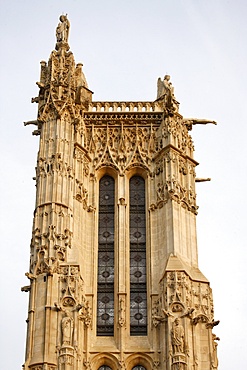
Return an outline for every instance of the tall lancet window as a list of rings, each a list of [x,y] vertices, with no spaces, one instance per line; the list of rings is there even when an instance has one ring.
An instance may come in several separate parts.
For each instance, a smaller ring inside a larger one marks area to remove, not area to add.
[[[146,224],[145,201],[145,182],[143,178],[139,176],[133,176],[130,180],[130,335],[147,335],[147,300],[146,277]]]
[[[98,237],[98,280],[97,303],[97,336],[113,336],[114,332],[114,206],[115,202],[114,191],[115,186],[114,179],[107,175],[100,179],[99,188],[99,214]]]

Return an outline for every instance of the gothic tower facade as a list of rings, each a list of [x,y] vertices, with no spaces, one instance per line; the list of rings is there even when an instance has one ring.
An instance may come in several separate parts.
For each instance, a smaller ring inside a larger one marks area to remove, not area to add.
[[[38,104],[37,120],[24,123],[37,125],[33,135],[40,135],[36,172],[36,198],[31,245],[30,271],[26,274],[31,284],[22,289],[29,292],[29,302],[26,351],[24,370],[100,370],[104,369],[209,370],[218,368],[216,335],[211,331],[218,322],[214,320],[212,292],[208,281],[198,268],[196,229],[196,218],[197,210],[195,185],[196,179],[195,168],[198,164],[193,157],[193,144],[190,134],[193,124],[206,124],[208,120],[186,119],[179,113],[179,104],[175,99],[173,87],[168,76],[158,80],[158,92],[156,100],[149,102],[92,101],[92,92],[88,87],[81,64],[76,64],[68,44],[69,22],[66,16],[61,16],[56,33],[56,50],[52,51],[48,63],[42,61],[38,97],[31,99]]]

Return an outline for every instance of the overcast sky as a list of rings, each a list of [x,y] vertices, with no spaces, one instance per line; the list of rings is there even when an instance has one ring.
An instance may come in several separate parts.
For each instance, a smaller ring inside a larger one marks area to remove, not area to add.
[[[23,127],[23,121],[37,119],[37,105],[29,103],[38,93],[36,82],[39,78],[41,60],[47,60],[55,45],[55,31],[60,13],[67,13],[71,24],[69,44],[77,62],[82,62],[89,87],[94,93],[94,100],[155,100],[157,78],[169,73],[174,86],[176,99],[180,102],[180,113],[185,117],[206,118],[216,120],[219,125],[194,126],[192,132],[196,150],[195,158],[200,164],[197,169],[197,177],[212,177],[211,182],[197,184],[197,202],[200,208],[197,218],[198,232],[199,266],[210,281],[214,296],[215,310],[215,319],[222,322],[213,330],[221,339],[218,346],[219,370],[243,369],[247,362],[247,296],[246,292],[247,248],[246,236],[247,144],[246,100],[247,96],[247,0],[72,0],[10,0],[0,0],[1,20],[0,24],[1,66],[0,111],[0,158],[1,180],[0,185],[1,207],[0,237],[1,241],[1,327],[0,335],[1,368],[8,370],[20,369],[24,359],[28,293],[20,293],[21,286],[29,285],[24,273],[29,270],[29,252],[35,196],[34,176],[39,137],[32,136],[33,126]]]

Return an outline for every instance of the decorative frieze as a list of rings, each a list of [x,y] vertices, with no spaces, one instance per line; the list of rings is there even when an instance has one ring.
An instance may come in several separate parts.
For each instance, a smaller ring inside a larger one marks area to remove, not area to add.
[[[33,235],[31,243],[31,271],[36,275],[47,273],[51,274],[58,273],[59,262],[64,261],[66,257],[67,248],[71,248],[71,244],[72,232],[66,228],[63,233],[56,233],[56,225],[49,225],[46,232],[41,233],[40,229],[36,228],[33,232]]]
[[[69,178],[73,178],[74,174],[71,166],[67,163],[63,161],[61,153],[56,153],[49,157],[50,158],[45,158],[39,157],[37,164],[36,171],[36,178],[39,179],[39,177],[45,178],[46,177],[56,173],[59,175],[61,175],[65,176]]]
[[[150,127],[138,127],[137,125],[133,127],[125,127],[123,126],[113,127],[108,126],[104,128],[87,127],[87,142],[86,147],[93,158],[93,162],[95,169],[99,169],[103,165],[113,166],[122,173],[133,165],[143,166],[148,169],[148,167],[151,161],[153,151],[155,146],[153,143],[155,129]]]
[[[157,193],[157,202],[155,206],[158,208],[162,208],[167,202],[170,199],[180,204],[189,211],[197,215],[198,206],[196,204],[196,195],[194,191],[191,187],[188,189],[179,183],[175,176],[168,175],[168,179],[164,182],[163,181],[158,183],[156,191]]]

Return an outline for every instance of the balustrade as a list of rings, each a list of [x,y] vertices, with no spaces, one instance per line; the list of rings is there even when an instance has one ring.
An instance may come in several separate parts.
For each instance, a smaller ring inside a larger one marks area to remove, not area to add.
[[[162,108],[158,102],[93,102],[89,104],[89,108],[88,111],[91,112],[145,112],[161,112]]]

